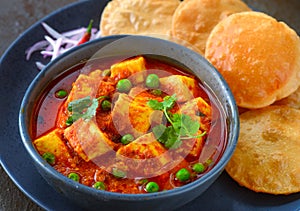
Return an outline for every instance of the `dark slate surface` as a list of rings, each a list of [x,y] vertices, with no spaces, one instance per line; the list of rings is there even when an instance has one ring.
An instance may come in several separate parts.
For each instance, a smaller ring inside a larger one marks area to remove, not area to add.
[[[54,196],[45,194],[53,191],[37,174],[34,170],[28,170],[28,158],[22,156],[25,152],[18,138],[17,112],[12,109],[18,109],[22,94],[24,90],[36,73],[32,72],[28,74],[21,72],[14,72],[14,67],[13,63],[19,63],[12,58],[12,65],[9,70],[0,69],[1,91],[1,98],[0,103],[1,107],[0,130],[0,158],[2,163],[10,174],[14,182],[11,179],[0,165],[0,210],[6,211],[25,210],[44,210],[33,201],[34,200],[45,208],[60,210],[67,210],[68,205],[70,210],[75,210],[66,199],[62,198],[59,200]],[[239,186],[229,178],[227,174],[223,173],[213,186],[202,196],[181,208],[180,210],[252,210],[256,209],[265,210],[299,210],[300,206],[300,197],[298,193],[290,196],[273,196],[253,193]],[[71,0],[0,0],[0,55],[2,56],[6,49],[29,27],[37,21],[44,17],[68,4],[81,1]],[[244,0],[247,4],[256,10],[265,12],[277,18],[286,22],[300,34],[300,0],[270,0],[266,1],[258,0]],[[26,41],[29,43],[22,43],[23,48],[14,48],[10,56],[11,59],[15,53],[17,55],[22,55],[24,46],[29,46],[31,41],[30,36],[34,38],[36,34],[28,34]],[[90,19],[88,11],[81,11],[79,6],[75,19],[83,18],[82,23],[86,23]],[[57,25],[66,24],[63,19],[50,18],[51,25]],[[70,23],[70,29],[82,26],[83,25],[75,25],[79,22],[74,21],[74,23]],[[73,18],[74,12],[73,11],[69,14],[63,14],[68,19]],[[21,187],[28,196],[18,189]],[[93,13],[96,14],[97,8],[93,8]],[[13,175],[16,171],[19,173],[17,177]],[[25,64],[23,71],[28,71]],[[59,203],[66,207],[59,208]],[[13,90],[13,88],[18,86],[19,90]],[[20,184],[18,188],[14,183]],[[10,173],[10,169],[16,170]],[[39,195],[38,199],[33,195]],[[10,166],[17,164],[17,166]]]

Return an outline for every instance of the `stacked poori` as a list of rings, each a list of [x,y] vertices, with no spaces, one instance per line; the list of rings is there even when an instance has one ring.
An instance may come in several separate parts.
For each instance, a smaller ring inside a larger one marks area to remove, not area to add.
[[[264,13],[251,11],[249,7],[240,0],[186,0],[182,1],[174,0],[112,0],[107,6],[102,14],[100,27],[102,35],[123,34],[169,35],[182,43],[187,43],[193,46],[197,52],[204,55],[224,77],[232,91],[240,111],[240,135],[236,150],[232,158],[226,167],[228,174],[241,185],[254,191],[275,194],[288,194],[300,191],[300,109],[300,58],[300,41],[296,32],[287,25]]]
[[[300,86],[297,90],[287,97],[281,100],[275,102],[274,104],[279,105],[286,105],[293,108],[298,109],[300,109]]]
[[[239,106],[247,108],[259,108],[267,106],[278,100],[288,96],[296,90],[300,84],[300,41],[296,32],[283,23],[265,14],[257,12],[243,12],[232,15],[219,23],[212,31],[207,41],[206,47],[205,56],[218,70],[222,74],[229,85]]]
[[[172,23],[172,35],[176,38],[180,40],[184,40],[193,45],[197,49],[199,53],[204,54],[205,51],[206,41],[212,30],[215,26],[219,22],[232,14],[245,11],[249,11],[251,10],[246,4],[239,0],[184,0],[178,7],[175,12],[173,16]]]
[[[180,0],[113,0],[108,3],[103,12],[101,18],[100,26],[101,34],[105,36],[107,35],[122,34],[149,34],[166,35],[170,34],[172,18],[174,12],[180,3]]]
[[[242,12],[234,14],[218,23],[212,31],[206,43],[205,57],[213,64],[224,77],[232,91],[238,106],[242,108],[250,109],[240,115],[240,134],[236,150],[233,156],[226,167],[228,174],[241,185],[254,191],[275,194],[288,194],[300,191],[300,111],[294,108],[299,108],[300,96],[298,89],[300,85],[300,40],[295,31],[285,24],[265,14],[257,12]],[[281,106],[271,105],[275,102]]]
[[[183,1],[175,0],[112,0],[105,7],[101,17],[100,29],[103,36],[118,34],[129,34],[150,35],[159,36],[164,35],[166,39],[170,39],[178,43],[191,47],[199,53],[204,55],[205,46],[207,38],[213,28],[218,22],[232,14],[239,12],[252,10],[247,5],[240,0],[187,0]]]
[[[295,109],[283,106],[268,106],[268,107],[256,110],[252,110],[242,114],[240,117],[241,128],[237,147],[230,161],[226,167],[226,170],[232,178],[238,182],[239,184],[257,192],[262,192],[274,194],[288,194],[300,191],[300,129],[300,110]]]

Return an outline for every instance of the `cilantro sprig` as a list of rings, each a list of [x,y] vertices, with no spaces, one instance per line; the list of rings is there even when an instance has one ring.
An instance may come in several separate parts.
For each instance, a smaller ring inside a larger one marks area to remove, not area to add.
[[[196,135],[199,130],[200,126],[200,122],[193,120],[189,115],[181,114],[177,113],[173,114],[168,110],[172,109],[175,104],[176,100],[176,94],[171,96],[166,96],[162,102],[157,101],[152,99],[147,102],[147,105],[151,108],[155,110],[162,110],[166,118],[171,125],[170,126],[166,126],[162,124],[155,126],[152,130],[155,136],[159,142],[163,144],[166,148],[170,148],[174,149],[178,148],[182,144],[182,140],[201,137],[206,134],[206,131],[199,135]]]
[[[109,98],[106,96],[102,96],[98,98],[93,98],[93,99],[89,96],[82,98],[72,101],[68,104],[68,110],[71,114],[68,118],[66,122],[67,126],[71,125],[72,124],[79,119],[82,118],[85,120],[89,120],[95,116],[96,115],[96,111],[99,105],[99,100],[105,98]]]

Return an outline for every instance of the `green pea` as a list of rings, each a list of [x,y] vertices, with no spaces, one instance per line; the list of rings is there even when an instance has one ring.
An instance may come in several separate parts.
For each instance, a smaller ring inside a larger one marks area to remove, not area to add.
[[[123,171],[117,168],[113,168],[112,170],[112,174],[117,178],[125,178],[126,176],[126,172]]]
[[[212,159],[208,159],[207,161],[206,159],[206,164],[209,165],[213,164],[213,160]]]
[[[180,169],[176,174],[176,178],[181,182],[184,182],[189,180],[190,178],[190,172],[185,168]]]
[[[70,173],[68,176],[68,178],[72,179],[74,181],[79,182],[79,175],[76,173]]]
[[[42,156],[44,160],[45,160],[50,164],[52,165],[55,164],[55,155],[49,152],[45,152]]]
[[[159,185],[155,182],[151,182],[147,183],[147,184],[145,188],[148,193],[152,193],[160,191],[159,190]]]
[[[66,97],[68,94],[66,90],[61,89],[57,91],[56,90],[55,95],[56,97],[61,99]]]
[[[134,139],[134,138],[131,134],[128,134],[124,135],[121,139],[121,143],[125,144],[126,145],[133,141]]]
[[[111,74],[111,70],[110,69],[106,69],[102,72],[102,76],[106,77],[104,76],[110,76]]]
[[[100,181],[98,181],[92,186],[96,189],[101,190],[106,190],[106,186],[105,186],[104,182]]]
[[[107,100],[103,100],[101,104],[101,106],[102,110],[107,111],[111,109],[111,102]]]
[[[116,86],[117,90],[118,91],[124,93],[125,93],[129,92],[132,87],[132,82],[131,84],[130,80],[126,79],[122,79],[120,80],[119,80]]]
[[[143,185],[149,182],[148,181],[147,179],[142,179],[137,182],[139,185]]]
[[[160,85],[159,77],[155,74],[149,74],[146,79],[146,82],[145,83],[148,88],[152,88],[154,89],[159,87]]]
[[[68,116],[68,119],[66,121],[66,126],[71,126],[73,123],[73,119],[71,115],[69,118]]]
[[[194,172],[199,173],[203,173],[205,170],[205,166],[201,163],[197,163],[193,165],[192,168]]]
[[[158,89],[155,89],[151,91],[152,94],[158,96],[162,95],[162,91]]]

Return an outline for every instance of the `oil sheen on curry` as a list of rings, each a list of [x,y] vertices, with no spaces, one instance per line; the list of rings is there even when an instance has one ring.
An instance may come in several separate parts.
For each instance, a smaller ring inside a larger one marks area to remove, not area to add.
[[[69,178],[87,186],[101,190],[123,193],[150,193],[174,189],[189,183],[203,176],[215,165],[222,154],[226,141],[226,125],[222,110],[212,94],[192,73],[176,63],[145,55],[125,58],[110,58],[98,59],[77,65],[67,70],[50,83],[37,102],[31,123],[33,143],[40,155],[54,168],[59,172]]]

